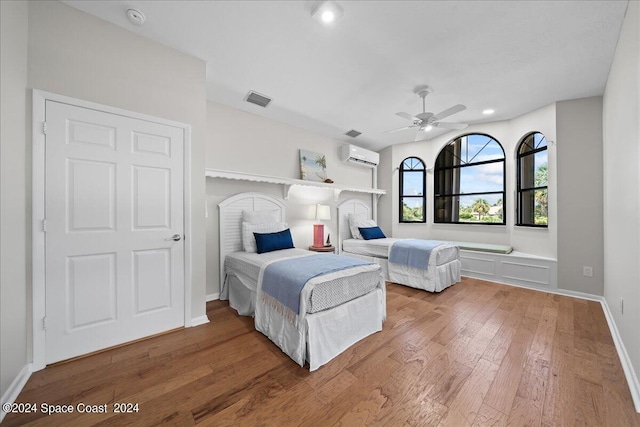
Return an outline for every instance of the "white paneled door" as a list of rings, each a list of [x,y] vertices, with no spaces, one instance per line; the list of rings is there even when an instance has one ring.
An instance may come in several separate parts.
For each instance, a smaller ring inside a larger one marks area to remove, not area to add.
[[[134,340],[184,325],[183,129],[47,100],[46,105],[46,173],[45,205],[46,215],[46,318],[46,364],[55,362]]]

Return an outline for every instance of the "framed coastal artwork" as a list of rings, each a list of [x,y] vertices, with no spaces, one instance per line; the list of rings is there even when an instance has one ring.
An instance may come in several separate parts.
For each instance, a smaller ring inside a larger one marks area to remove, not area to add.
[[[323,154],[317,153],[310,151],[301,149],[299,150],[300,160],[301,179],[304,180],[319,182],[323,182],[327,179],[326,166],[326,156]]]

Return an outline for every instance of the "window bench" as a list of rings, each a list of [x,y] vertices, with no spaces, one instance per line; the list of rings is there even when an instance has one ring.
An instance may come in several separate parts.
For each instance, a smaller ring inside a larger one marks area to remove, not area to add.
[[[502,283],[541,289],[557,289],[557,260],[526,253],[515,251],[509,246],[504,245],[482,244],[462,242],[450,242],[460,247],[460,258],[462,265],[461,273],[464,276]]]

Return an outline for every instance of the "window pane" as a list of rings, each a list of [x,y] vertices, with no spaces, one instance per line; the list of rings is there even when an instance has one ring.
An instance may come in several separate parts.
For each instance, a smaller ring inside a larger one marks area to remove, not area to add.
[[[483,192],[504,191],[504,162],[497,162],[480,165],[460,168],[460,193],[470,193]]]
[[[436,195],[465,194],[500,191],[504,191],[504,162],[497,162],[473,166],[466,166],[454,169],[450,169],[438,170],[436,178],[437,185],[436,189]]]
[[[416,172],[403,172],[403,180],[402,195],[422,195],[424,186],[424,174],[422,171]]]
[[[535,172],[534,183],[536,187],[544,186],[548,186],[547,159],[547,151],[545,150],[535,154]]]
[[[423,162],[419,160],[420,159],[413,157],[412,157],[405,159],[403,162],[403,169],[406,170],[423,170],[424,166]]]
[[[540,133],[533,133],[528,135],[523,139],[518,151],[520,155],[532,151],[536,149],[547,147],[547,143],[546,139],[544,135]]]
[[[457,222],[480,223],[504,223],[502,194],[483,194],[485,195],[465,196],[457,196],[437,197],[435,201],[435,222]]]
[[[540,133],[535,133],[533,136],[534,142],[534,146],[536,149],[539,148],[546,147],[547,143],[546,139],[544,135]]]
[[[521,201],[520,210],[521,224],[526,225],[548,225],[548,193],[547,189],[541,189],[539,190],[526,190],[521,192]]]
[[[491,160],[500,159],[504,157],[503,151],[500,145],[492,138],[485,135],[479,135],[476,134],[472,135],[468,135],[462,139],[466,139],[467,148],[463,148],[463,160],[467,163],[476,163]],[[463,141],[463,146],[465,145]]]
[[[424,198],[420,197],[402,197],[402,216],[401,221],[406,222],[424,222]]]
[[[545,186],[548,186],[547,163],[547,149],[538,153],[526,155],[520,159],[520,185],[522,189]]]

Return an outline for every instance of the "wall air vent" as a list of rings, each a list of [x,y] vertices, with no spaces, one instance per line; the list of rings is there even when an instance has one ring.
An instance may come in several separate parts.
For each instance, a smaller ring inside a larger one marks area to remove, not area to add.
[[[249,91],[245,98],[243,99],[247,102],[252,103],[261,107],[267,107],[272,100],[272,99],[264,95],[258,93],[254,91]]]
[[[355,138],[362,134],[359,132],[353,129],[345,133],[345,135],[350,137]]]

